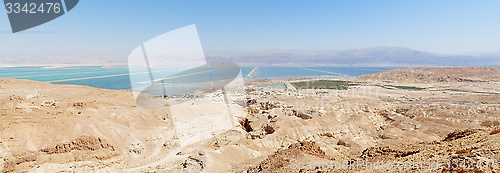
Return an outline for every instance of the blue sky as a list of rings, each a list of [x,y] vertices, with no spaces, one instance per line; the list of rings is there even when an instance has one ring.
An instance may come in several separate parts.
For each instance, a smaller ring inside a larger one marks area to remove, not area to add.
[[[75,8],[64,16],[38,27],[16,34],[11,33],[7,16],[5,12],[0,13],[0,53],[108,53],[127,54],[143,42],[160,34],[191,24],[196,24],[201,42],[205,50],[261,50],[274,49],[297,50],[333,50],[379,46],[397,46],[438,53],[451,54],[459,54],[473,52],[500,51],[500,1],[479,1],[445,0],[441,1],[421,0],[398,1],[394,0],[363,1],[359,0],[347,1],[319,0],[315,1],[281,0],[264,0],[232,1],[228,0],[212,1],[181,1],[107,0],[103,1],[93,0],[82,0]]]

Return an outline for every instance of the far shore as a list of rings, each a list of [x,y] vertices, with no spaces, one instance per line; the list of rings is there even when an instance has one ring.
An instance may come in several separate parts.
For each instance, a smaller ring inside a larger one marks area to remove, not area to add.
[[[60,68],[69,67],[86,66],[99,66],[103,68],[115,66],[129,66],[126,64],[0,64],[0,68],[17,67],[36,67],[55,68]]]

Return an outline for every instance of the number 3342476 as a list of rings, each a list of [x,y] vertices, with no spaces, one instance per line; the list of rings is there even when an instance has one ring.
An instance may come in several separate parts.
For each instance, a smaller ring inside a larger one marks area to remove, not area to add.
[[[59,3],[6,3],[5,5],[7,13],[21,13],[32,14],[43,13],[60,13],[61,11],[61,4]]]

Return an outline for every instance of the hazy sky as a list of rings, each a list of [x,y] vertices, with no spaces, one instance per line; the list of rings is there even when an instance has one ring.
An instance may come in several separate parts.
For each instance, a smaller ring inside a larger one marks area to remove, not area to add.
[[[438,53],[455,54],[488,51],[500,51],[500,1],[445,0],[441,1],[429,0],[410,0],[406,1],[394,0],[337,1],[329,0],[302,1],[286,0],[208,1],[112,0],[82,0],[73,10],[58,19],[27,31],[15,34],[11,33],[6,11],[0,12],[0,53],[105,53],[127,54],[143,42],[160,34],[191,24],[196,24],[204,50],[252,50],[275,49],[325,50],[332,50],[378,46],[397,46]]]

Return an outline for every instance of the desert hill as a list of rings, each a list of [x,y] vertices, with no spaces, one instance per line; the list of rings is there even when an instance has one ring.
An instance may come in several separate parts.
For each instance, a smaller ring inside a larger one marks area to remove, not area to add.
[[[411,68],[397,69],[389,70],[374,74],[369,74],[358,77],[359,80],[364,81],[382,81],[402,83],[438,83],[447,82],[445,83],[454,82],[500,82],[500,67],[418,67],[416,68]]]

